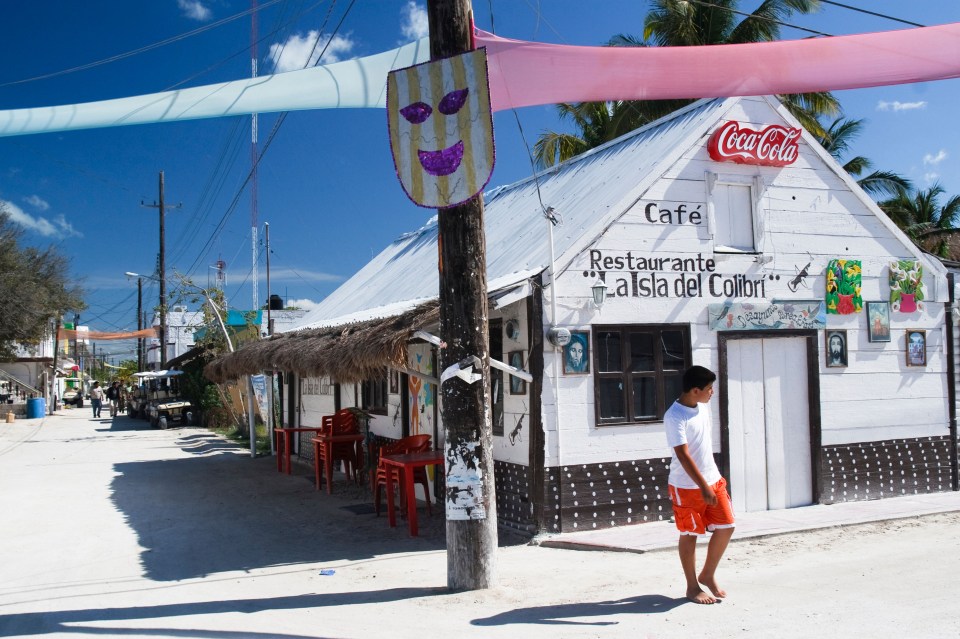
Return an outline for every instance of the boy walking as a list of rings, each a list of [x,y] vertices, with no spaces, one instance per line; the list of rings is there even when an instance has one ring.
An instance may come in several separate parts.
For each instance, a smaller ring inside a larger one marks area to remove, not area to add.
[[[664,421],[668,444],[673,451],[668,482],[676,526],[680,533],[678,550],[686,581],[686,597],[695,603],[712,604],[727,594],[716,582],[715,572],[734,530],[735,522],[726,486],[713,458],[711,414],[706,405],[712,397],[716,374],[702,366],[692,366],[683,375],[683,391],[678,400],[665,412]],[[712,532],[704,565],[698,576],[696,570],[696,548],[697,536]],[[701,584],[707,587],[712,595],[702,589]]]

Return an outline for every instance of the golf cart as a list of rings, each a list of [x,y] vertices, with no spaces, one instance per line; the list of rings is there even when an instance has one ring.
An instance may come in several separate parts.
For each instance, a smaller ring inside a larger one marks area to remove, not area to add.
[[[173,422],[188,425],[193,421],[193,411],[191,403],[179,396],[177,378],[183,371],[164,370],[154,372],[138,373],[134,375],[141,380],[137,401],[137,413],[141,416],[145,415],[153,426],[165,429]]]

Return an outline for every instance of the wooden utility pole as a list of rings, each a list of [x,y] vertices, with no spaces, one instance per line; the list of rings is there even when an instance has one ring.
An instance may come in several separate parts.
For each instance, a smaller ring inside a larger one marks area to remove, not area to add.
[[[53,336],[53,358],[51,378],[49,388],[48,415],[52,415],[58,407],[59,398],[56,392],[56,382],[59,363],[59,333],[61,326],[61,315],[56,315]]]
[[[142,278],[138,276],[137,281],[137,330],[139,333],[143,328],[142,315]],[[141,373],[144,369],[143,352],[144,354],[144,338],[138,336],[137,343],[137,371]]]
[[[440,332],[448,347],[440,350],[440,371],[444,370],[469,356],[479,357],[483,379],[471,385],[456,377],[441,384],[442,417],[448,450],[475,446],[476,465],[481,479],[479,503],[482,507],[482,518],[446,519],[448,587],[459,590],[483,589],[494,585],[496,572],[497,526],[491,420],[488,389],[489,384],[486,257],[482,195],[476,195],[465,203],[439,211],[438,222]],[[438,60],[472,50],[472,13],[470,0],[427,0],[431,60]]]
[[[141,202],[142,206],[159,209],[159,259],[158,263],[160,315],[160,369],[166,369],[166,296],[165,273],[165,215],[164,172],[159,171],[159,202],[149,205]],[[179,204],[174,208],[179,208]]]

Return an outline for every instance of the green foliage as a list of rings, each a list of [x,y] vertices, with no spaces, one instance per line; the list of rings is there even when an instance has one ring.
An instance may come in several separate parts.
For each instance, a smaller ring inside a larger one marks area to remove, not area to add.
[[[744,17],[739,10],[739,0],[713,0],[709,2],[694,2],[690,0],[653,0],[644,24],[643,39],[624,34],[617,35],[608,42],[608,46],[691,46],[748,43],[772,41],[779,38],[781,22],[796,13],[810,13],[819,9],[818,0],[764,0],[756,10]],[[692,102],[692,100],[663,100],[659,101],[620,101],[566,104],[558,105],[560,120],[571,120],[576,130],[572,133],[543,132],[534,145],[534,160],[542,169],[564,161],[656,120]],[[821,93],[781,95],[779,99],[807,130],[815,134],[822,132],[818,117],[825,115],[837,115],[840,111],[839,103],[831,93]]]
[[[954,195],[944,203],[940,201],[945,192],[941,185],[935,183],[930,189],[913,191],[901,190],[893,197],[879,204],[881,209],[909,236],[920,246],[942,257],[949,257],[950,239],[960,231],[955,226],[960,218],[960,196]]]
[[[888,197],[912,188],[911,182],[906,178],[890,171],[874,171],[861,178],[862,173],[872,167],[872,161],[862,156],[856,156],[844,162],[844,158],[849,152],[852,141],[860,134],[865,121],[861,119],[853,119],[837,118],[815,135],[818,141],[832,157],[843,164],[843,169],[857,180],[858,185],[870,195]]]
[[[0,360],[13,357],[15,343],[27,346],[37,345],[52,332],[52,321],[69,310],[83,310],[84,306],[81,289],[72,283],[68,275],[68,260],[53,246],[42,249],[34,247],[22,246],[23,230],[13,223],[8,213],[0,205]]]
[[[133,382],[133,373],[138,372],[137,361],[130,359],[128,360],[124,360],[120,363],[120,367],[116,369],[114,375],[116,379],[120,380],[122,384],[126,385]]]

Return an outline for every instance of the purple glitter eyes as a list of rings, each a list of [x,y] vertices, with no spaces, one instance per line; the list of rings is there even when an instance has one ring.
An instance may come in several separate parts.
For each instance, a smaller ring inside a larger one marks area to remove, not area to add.
[[[432,115],[432,108],[428,105],[422,102],[416,102],[399,110],[401,115],[412,124],[421,124]]]
[[[457,113],[464,105],[467,97],[469,89],[465,88],[459,90],[455,90],[445,95],[441,100],[438,106],[438,110],[445,115],[451,115]]]
[[[444,96],[437,107],[440,112],[445,115],[452,115],[458,112],[464,105],[468,96],[469,90],[468,88],[452,91]],[[433,110],[428,104],[418,101],[400,109],[400,114],[408,121],[412,124],[421,124],[427,120],[431,115]]]

